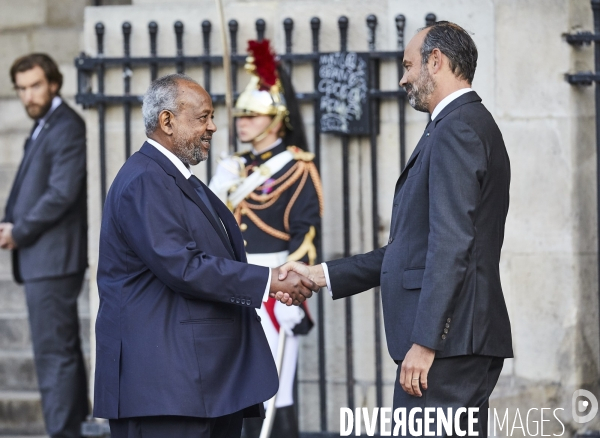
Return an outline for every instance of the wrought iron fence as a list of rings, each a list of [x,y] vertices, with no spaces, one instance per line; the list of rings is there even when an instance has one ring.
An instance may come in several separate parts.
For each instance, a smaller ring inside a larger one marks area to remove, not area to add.
[[[201,22],[203,54],[198,56],[185,55],[183,42],[184,26],[181,21],[175,22],[173,28],[176,38],[175,56],[159,56],[157,52],[158,23],[151,21],[147,27],[150,49],[148,56],[132,56],[130,48],[131,23],[125,21],[122,26],[123,57],[105,57],[104,52],[105,28],[101,21],[95,25],[97,52],[94,57],[83,53],[74,61],[78,72],[78,90],[76,101],[85,108],[95,108],[98,114],[100,182],[102,203],[107,194],[106,108],[110,106],[122,106],[124,116],[125,158],[131,154],[131,107],[142,105],[142,96],[131,94],[132,68],[147,67],[150,81],[156,79],[159,67],[170,67],[182,74],[188,66],[202,67],[204,87],[211,95],[214,105],[225,105],[225,95],[211,92],[211,76],[213,68],[223,66],[223,56],[210,53],[211,22],[207,20]],[[404,167],[406,160],[405,131],[405,116],[406,92],[400,87],[390,90],[380,90],[380,63],[395,63],[398,82],[403,74],[403,68],[405,16],[400,14],[394,17],[396,32],[396,51],[377,51],[376,46],[376,30],[379,22],[375,15],[369,15],[366,19],[368,34],[368,52],[356,52],[368,60],[369,79],[367,97],[370,131],[368,135],[370,146],[372,201],[370,208],[372,215],[372,244],[375,249],[380,246],[379,237],[378,172],[377,157],[381,102],[385,100],[398,100],[398,116],[400,168]],[[321,168],[321,133],[316,120],[320,110],[319,103],[320,95],[317,91],[320,57],[326,53],[320,52],[319,41],[321,20],[315,17],[310,20],[312,39],[312,51],[308,53],[293,53],[294,21],[290,18],[284,19],[285,51],[280,58],[291,74],[296,65],[312,65],[314,92],[297,93],[298,102],[312,105],[315,116],[315,122],[312,137],[312,149],[317,167]],[[327,418],[327,388],[324,311],[323,294],[318,294],[318,352],[320,416],[319,425],[323,436],[328,429]],[[344,256],[351,256],[351,244],[349,151],[350,135],[339,135],[342,147],[343,251]],[[353,340],[352,299],[345,299],[346,353],[346,379],[347,407],[355,408],[354,389],[355,385]],[[381,300],[378,288],[373,295],[374,311],[374,325],[376,406],[383,406],[383,392],[381,347]],[[231,77],[235,97],[237,92],[239,66],[244,65],[246,55],[238,53],[237,33],[240,23],[232,19],[228,23],[231,58]],[[108,69],[123,70],[123,93],[118,95],[105,94],[105,78]],[[342,54],[348,52],[347,42],[349,19],[342,15],[337,22],[340,39],[339,49]],[[255,22],[257,39],[264,39],[266,22],[260,19]],[[428,14],[424,20],[427,25],[436,21],[435,14]],[[207,162],[207,175],[209,179],[212,172],[212,162],[210,158]],[[96,78],[96,90],[92,88],[94,74]],[[320,241],[317,251],[322,254]]]

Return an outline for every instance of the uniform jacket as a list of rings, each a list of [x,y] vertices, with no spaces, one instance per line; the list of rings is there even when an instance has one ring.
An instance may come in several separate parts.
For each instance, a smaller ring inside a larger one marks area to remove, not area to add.
[[[98,279],[100,305],[96,325],[97,354],[94,416],[106,418],[169,415],[201,417],[216,417],[243,410],[246,415],[259,415],[262,403],[277,391],[277,376],[275,366],[255,308],[260,306],[268,278],[268,269],[247,264],[241,234],[230,211],[206,188],[212,204],[227,230],[223,229],[179,170],[159,151],[146,142],[140,150],[129,158],[117,175],[107,196],[101,227]]]
[[[320,190],[320,179],[313,162],[298,158],[291,161],[275,174],[264,184],[252,193],[235,212],[241,226],[243,236],[247,243],[246,250],[250,254],[288,251],[297,260],[315,263],[313,259],[316,255],[314,241],[320,230],[322,207],[322,198]],[[286,151],[287,145],[283,142],[266,152],[257,156],[250,151],[240,155],[246,166],[246,172],[250,174],[255,171],[264,163],[276,155]],[[299,157],[309,155],[312,160],[312,155],[300,150]],[[251,210],[249,214],[242,210],[245,208]],[[259,200],[262,195],[265,199]],[[275,234],[272,230],[280,232]]]
[[[25,152],[10,193],[3,222],[13,222],[13,237],[18,247],[13,253],[13,274],[17,282],[60,277],[82,272],[87,266],[86,140],[86,131],[84,122],[78,114],[63,102],[52,112],[36,139],[27,141]]]
[[[388,349],[393,359],[401,361],[414,342],[436,350],[436,357],[444,357],[476,354],[512,358],[511,328],[500,282],[499,262],[509,201],[510,165],[502,136],[495,122],[475,92],[468,92],[450,103],[427,127],[396,185],[388,245],[369,253],[327,263],[334,298],[347,297],[380,284]]]

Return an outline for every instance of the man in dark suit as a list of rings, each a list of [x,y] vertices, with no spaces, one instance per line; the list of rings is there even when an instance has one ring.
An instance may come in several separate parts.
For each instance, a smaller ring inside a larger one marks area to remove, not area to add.
[[[299,297],[298,303],[312,294],[313,283],[299,276],[279,282],[276,270],[247,264],[243,239],[236,221],[227,207],[190,171],[189,167],[207,159],[214,131],[212,100],[207,92],[188,76],[174,74],[154,81],[145,96],[142,109],[148,140],[139,151],[130,157],[118,173],[107,196],[101,228],[98,279],[100,303],[96,326],[97,352],[94,415],[110,419],[112,437],[240,438],[243,417],[263,415],[263,402],[275,394],[278,386],[276,368],[257,313],[265,294],[284,291]]]
[[[53,60],[45,54],[31,54],[16,60],[10,70],[12,82],[29,116],[36,122],[25,144],[24,154],[8,198],[4,218],[0,226],[0,247],[12,250],[13,272],[16,282],[24,283],[26,295],[37,377],[42,399],[42,405],[47,432],[51,437],[80,437],[80,425],[88,413],[87,382],[80,343],[77,298],[80,293],[87,263],[86,160],[86,132],[84,122],[59,96],[63,78]]]
[[[329,288],[334,299],[346,297],[381,285],[385,326],[389,353],[399,366],[394,398],[394,408],[453,407],[479,408],[478,427],[480,437],[487,435],[487,410],[489,397],[498,379],[504,359],[513,355],[510,324],[500,282],[499,261],[509,200],[510,164],[501,134],[494,120],[471,87],[477,60],[477,48],[468,33],[454,23],[438,22],[420,31],[407,46],[404,57],[405,73],[400,83],[407,91],[410,104],[417,110],[431,113],[431,120],[396,184],[388,245],[369,253],[330,262],[310,268],[291,264],[281,270],[291,269],[308,276],[320,286]],[[278,293],[278,298],[286,300],[288,295]]]

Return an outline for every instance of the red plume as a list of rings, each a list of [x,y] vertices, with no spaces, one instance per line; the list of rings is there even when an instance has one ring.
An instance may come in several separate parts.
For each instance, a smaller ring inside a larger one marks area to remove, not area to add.
[[[268,38],[261,41],[250,40],[248,43],[248,52],[253,56],[256,69],[254,72],[260,79],[261,85],[261,90],[269,90],[272,86],[276,84],[277,76],[276,68],[277,64],[275,58],[275,54],[271,48]]]

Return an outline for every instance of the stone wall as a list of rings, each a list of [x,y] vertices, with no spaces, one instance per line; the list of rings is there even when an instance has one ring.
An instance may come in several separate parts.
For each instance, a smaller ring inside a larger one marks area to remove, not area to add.
[[[513,426],[518,408],[524,424],[527,411],[536,407],[530,418],[540,421],[540,408],[565,409],[555,413],[565,425],[565,436],[581,428],[571,417],[571,394],[580,387],[598,392],[599,355],[594,103],[592,87],[572,87],[563,80],[566,71],[593,70],[591,47],[572,48],[563,41],[560,34],[593,27],[589,0],[371,0],[224,0],[226,20],[236,18],[240,24],[238,43],[241,52],[247,39],[255,37],[254,22],[258,17],[267,21],[266,37],[272,39],[278,52],[284,52],[283,18],[294,18],[294,52],[311,51],[309,19],[317,15],[321,20],[321,50],[334,51],[340,46],[336,19],[343,14],[350,18],[349,50],[367,51],[366,15],[378,16],[377,50],[396,49],[395,14],[405,14],[407,41],[423,23],[425,14],[433,11],[439,20],[453,20],[471,31],[481,53],[473,86],[495,117],[503,133],[512,164],[511,202],[501,265],[502,281],[512,323],[515,359],[507,360],[491,404],[502,414],[509,408],[509,426]],[[132,22],[132,56],[148,55],[147,23],[153,19],[159,23],[159,55],[175,54],[174,21],[181,20],[185,25],[185,54],[202,53],[200,23],[207,18],[212,22],[211,52],[222,54],[216,10],[213,0],[182,1],[134,0],[132,6],[87,7],[84,22],[80,21],[84,1],[21,0],[18,9],[12,1],[0,0],[0,57],[7,65],[19,54],[34,50],[47,50],[57,58],[65,75],[65,96],[70,100],[75,92],[75,72],[71,61],[80,49],[96,55],[94,24],[101,20],[106,28],[105,55],[122,56],[121,22]],[[354,316],[355,399],[360,406],[375,406],[373,296],[368,293],[353,298]],[[5,76],[0,76],[0,199],[3,204],[30,125]],[[345,385],[344,304],[325,299],[329,429],[338,430],[339,407],[346,405]],[[341,149],[337,137],[321,136],[326,207],[323,234],[324,259],[335,257],[342,253],[343,241],[340,213]],[[378,155],[381,243],[387,240],[393,187],[399,171],[397,113],[396,102],[383,103]],[[352,253],[371,250],[370,221],[369,145],[365,138],[351,141],[351,207],[353,224],[360,224],[351,235]],[[97,302],[95,275],[100,214],[97,113],[83,110],[88,125],[90,217],[90,295],[92,324]],[[316,330],[302,342],[299,378],[299,393],[302,430],[318,430],[318,411]],[[124,160],[123,115],[121,108],[111,108],[107,113],[108,175],[112,179]],[[410,151],[415,146],[427,119],[407,106],[406,138]],[[384,405],[391,405],[395,366],[383,348]],[[219,130],[215,135],[213,157],[226,149],[226,114],[220,107],[215,115]],[[0,293],[16,300],[20,291],[11,286],[8,260],[2,252]],[[297,91],[312,90],[311,69],[300,67],[293,72]],[[138,149],[144,138],[139,109],[133,109],[133,148]],[[149,72],[135,69],[133,79],[133,93],[142,94],[148,84]],[[394,89],[398,80],[394,65],[382,69],[381,88]],[[119,94],[123,91],[120,71],[107,75],[107,94]],[[561,425],[547,410],[544,434],[561,432]],[[221,73],[212,74],[212,91],[221,93],[225,87]],[[7,336],[22,336],[26,328],[22,322],[20,328],[0,329]],[[312,132],[313,117],[309,107],[303,107],[307,132]],[[201,69],[188,69],[187,73],[202,81]],[[491,435],[509,436],[506,426]],[[195,172],[202,177],[206,171],[201,164]],[[11,386],[0,379],[0,391]],[[599,428],[598,421],[587,426]],[[523,435],[517,427],[513,435]],[[239,88],[245,84],[241,74]]]

